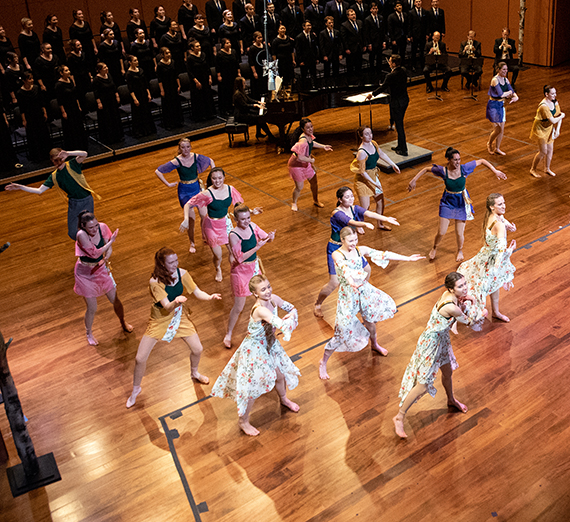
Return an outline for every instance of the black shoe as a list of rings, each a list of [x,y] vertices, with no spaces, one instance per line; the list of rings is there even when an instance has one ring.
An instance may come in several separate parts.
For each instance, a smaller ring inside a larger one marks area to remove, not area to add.
[[[391,147],[391,150],[396,151],[398,150],[397,146],[393,147]]]
[[[430,93],[433,92],[433,88],[429,86],[427,86],[426,89],[426,93]]]
[[[440,89],[444,92],[450,92],[449,88],[447,87],[443,87]]]
[[[409,152],[400,150],[396,148],[394,149],[397,155],[403,156],[407,157]]]

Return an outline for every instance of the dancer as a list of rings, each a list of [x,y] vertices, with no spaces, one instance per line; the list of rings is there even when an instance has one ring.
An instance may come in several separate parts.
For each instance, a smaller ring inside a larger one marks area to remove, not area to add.
[[[318,183],[314,166],[315,158],[311,155],[313,148],[320,148],[326,151],[333,151],[331,146],[318,143],[314,139],[312,122],[306,118],[302,118],[297,129],[293,132],[292,141],[296,144],[291,148],[292,154],[288,162],[289,174],[295,183],[292,197],[293,201],[291,207],[292,211],[298,211],[297,202],[305,180],[309,180],[310,185],[313,198],[313,202],[316,207],[322,208],[325,206],[318,199]]]
[[[321,306],[325,299],[338,287],[339,283],[335,268],[335,264],[332,257],[333,252],[339,249],[341,245],[340,238],[340,232],[342,228],[349,226],[356,227],[357,232],[364,234],[364,227],[374,230],[374,226],[370,223],[364,222],[364,218],[375,219],[379,221],[385,221],[399,226],[399,222],[394,218],[388,217],[369,211],[364,208],[354,204],[354,195],[351,189],[345,186],[338,189],[336,193],[337,201],[337,206],[333,211],[330,218],[331,230],[331,234],[330,239],[327,245],[327,260],[329,277],[329,281],[320,291],[314,306],[314,315],[319,318],[323,317]],[[370,267],[365,259],[363,261],[365,271],[370,275]]]
[[[125,321],[123,306],[116,292],[116,284],[112,275],[109,261],[112,251],[112,245],[115,241],[118,233],[118,228],[113,234],[105,223],[99,223],[92,212],[82,211],[78,217],[78,229],[75,250],[75,254],[78,258],[74,269],[75,281],[74,292],[83,297],[86,303],[85,323],[87,339],[90,345],[98,345],[92,330],[95,314],[97,310],[97,298],[105,295],[111,303],[124,331],[133,332],[133,327]]]
[[[516,248],[516,241],[512,240],[507,249],[507,230],[512,232],[516,231],[516,226],[505,219],[506,204],[503,195],[495,192],[487,196],[485,217],[483,221],[483,237],[484,245],[476,256],[460,265],[457,271],[463,275],[467,281],[469,294],[473,296],[480,310],[486,308],[486,296],[491,295],[491,302],[492,316],[502,321],[509,322],[509,318],[499,311],[499,292],[502,286],[506,291],[512,288],[515,269],[510,260],[511,254]],[[479,325],[475,329],[481,329]]]
[[[328,380],[327,365],[329,359],[335,351],[357,352],[365,348],[370,338],[371,349],[384,356],[388,356],[388,351],[379,345],[376,338],[376,323],[393,317],[397,310],[395,303],[389,295],[374,287],[367,281],[368,275],[364,269],[364,256],[369,256],[372,262],[385,269],[390,260],[407,261],[417,261],[426,258],[418,254],[406,256],[387,251],[378,251],[365,246],[357,247],[358,235],[352,227],[344,227],[340,233],[341,247],[332,254],[336,267],[339,283],[339,291],[334,336],[326,345],[323,356],[319,364],[319,377],[324,380]],[[363,323],[358,320],[357,313],[362,315]]]
[[[197,175],[207,170],[208,167],[215,168],[214,160],[208,157],[194,153],[191,154],[191,143],[189,138],[184,138],[179,141],[178,148],[178,154],[173,160],[158,167],[155,173],[160,180],[169,188],[178,187],[178,197],[180,205],[182,209],[189,200],[200,192],[200,181]],[[190,243],[189,253],[195,253],[194,230],[195,214],[189,211],[188,218],[190,221],[187,231]],[[180,179],[179,183],[171,183],[166,180],[164,174],[171,172],[176,169]]]
[[[378,176],[379,170],[377,164],[378,160],[381,159],[390,165],[396,173],[400,173],[400,169],[379,147],[376,141],[373,140],[373,133],[369,126],[361,126],[356,131],[358,138],[361,142],[359,146],[355,160],[351,166],[351,170],[355,173],[354,188],[359,197],[361,205],[364,209],[368,209],[371,196],[376,204],[376,213],[383,214],[385,205],[383,189]],[[383,220],[378,220],[378,229],[390,231],[390,227],[382,223]]]
[[[434,240],[434,245],[429,254],[429,260],[435,260],[437,249],[447,231],[450,221],[454,219],[457,247],[456,261],[461,263],[464,259],[463,250],[465,224],[466,220],[472,220],[474,211],[466,187],[466,177],[474,172],[478,166],[483,165],[493,172],[499,179],[507,179],[506,175],[484,159],[474,160],[462,165],[459,151],[450,146],[446,151],[445,157],[448,161],[447,167],[435,165],[422,169],[410,182],[407,190],[411,192],[416,188],[416,182],[428,171],[443,179],[446,187],[440,201],[439,212],[439,228]]]
[[[190,318],[190,310],[186,304],[187,298],[184,293],[194,294],[197,299],[202,301],[221,300],[221,295],[217,293],[211,295],[199,289],[186,270],[178,268],[178,258],[175,252],[167,247],[162,247],[155,255],[155,266],[150,281],[150,291],[153,301],[150,317],[146,331],[140,342],[137,352],[133,383],[133,391],[126,404],[127,409],[135,404],[137,396],[141,393],[141,382],[145,373],[147,360],[153,348],[160,339],[170,343],[174,338],[181,337],[190,349],[191,378],[202,384],[208,384],[210,379],[198,372],[198,366],[203,349],[195,327]]]
[[[539,151],[534,157],[530,171],[531,175],[537,178],[542,177],[537,171],[538,165],[543,158],[545,159],[545,171],[548,175],[555,176],[555,174],[550,168],[553,152],[554,139],[558,137],[562,120],[566,115],[561,112],[559,104],[556,98],[556,89],[549,85],[545,85],[543,89],[544,93],[544,98],[539,105],[532,126],[530,138],[537,138],[539,146]]]
[[[416,348],[405,371],[399,394],[401,400],[398,414],[393,418],[396,434],[402,438],[407,438],[404,428],[404,420],[409,408],[427,392],[435,398],[436,390],[434,383],[438,370],[441,369],[443,385],[447,395],[448,406],[459,410],[465,414],[468,410],[467,406],[456,399],[453,390],[452,374],[458,367],[450,341],[449,331],[456,321],[469,325],[484,318],[488,312],[484,310],[478,315],[476,306],[468,308],[467,302],[472,300],[468,294],[468,283],[460,273],[452,272],[445,279],[445,291],[433,308],[426,328],[419,338]]]
[[[487,103],[486,114],[487,119],[493,123],[493,129],[488,139],[487,147],[489,154],[493,154],[506,155],[500,148],[501,143],[504,135],[504,129],[506,118],[506,111],[504,105],[504,100],[509,100],[509,104],[516,102],[519,98],[510,83],[507,77],[508,71],[508,66],[504,61],[497,64],[497,73],[493,78],[490,85],[488,93],[489,99]]]
[[[102,199],[89,186],[82,172],[81,165],[87,156],[87,151],[65,151],[60,148],[55,148],[50,151],[50,158],[56,169],[39,188],[30,187],[15,183],[11,183],[4,188],[8,191],[21,190],[30,193],[41,195],[46,191],[54,186],[68,197],[68,235],[72,240],[76,241],[78,216],[81,211],[87,210],[93,214],[94,206],[93,195],[98,199]],[[70,161],[65,161],[70,157]]]
[[[234,226],[228,214],[229,208],[243,202],[242,196],[234,187],[225,184],[226,172],[221,168],[217,167],[212,169],[208,175],[206,189],[190,199],[184,206],[184,220],[180,226],[181,233],[187,230],[189,226],[190,215],[194,207],[207,209],[207,213],[202,219],[202,230],[206,242],[213,252],[213,261],[216,271],[215,281],[221,282],[223,278],[221,266],[222,256],[222,245],[228,246],[228,235]],[[252,210],[252,214],[256,215],[262,212],[261,206]]]
[[[275,336],[275,329],[281,329],[285,341],[289,341],[292,331],[297,327],[297,311],[294,306],[272,293],[272,288],[265,275],[254,275],[249,282],[249,288],[256,298],[256,302],[252,309],[248,325],[248,333],[214,384],[211,395],[215,397],[232,399],[237,403],[238,413],[238,427],[248,435],[255,436],[260,432],[250,424],[250,415],[255,399],[270,391],[275,387],[279,395],[281,404],[294,412],[299,412],[299,406],[286,396],[287,388],[294,389],[298,384],[299,370],[293,363]],[[278,317],[278,307],[288,313],[282,319]]]
[[[251,295],[249,288],[249,282],[253,276],[264,273],[263,267],[257,253],[260,248],[275,238],[275,230],[268,234],[255,224],[251,223],[250,209],[245,204],[239,204],[234,207],[234,215],[237,225],[229,234],[231,273],[230,278],[234,299],[234,303],[229,315],[227,331],[223,341],[227,349],[231,348],[231,341],[233,330],[244,307],[247,296]]]

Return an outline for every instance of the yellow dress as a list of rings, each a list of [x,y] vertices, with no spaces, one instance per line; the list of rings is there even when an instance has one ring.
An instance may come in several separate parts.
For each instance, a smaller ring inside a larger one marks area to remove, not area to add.
[[[163,282],[151,281],[149,288],[153,302],[149,320],[145,334],[150,337],[161,340],[164,338],[168,330],[170,330],[170,339],[178,337],[182,338],[191,336],[195,334],[196,330],[194,325],[190,319],[190,308],[184,303],[170,312],[161,307],[159,304],[162,299],[167,298],[171,301],[179,295],[188,294],[193,293],[197,286],[187,271],[181,277],[179,271],[179,282],[182,287],[177,295],[169,295]],[[179,321],[173,321],[176,315],[179,317]],[[173,287],[169,287],[172,293]]]
[[[552,134],[554,126],[549,120],[550,117],[558,117],[561,113],[561,111],[558,102],[555,103],[555,112],[554,116],[544,101],[539,104],[532,126],[530,137],[531,138],[535,137],[539,139],[544,140],[549,144],[554,141]]]

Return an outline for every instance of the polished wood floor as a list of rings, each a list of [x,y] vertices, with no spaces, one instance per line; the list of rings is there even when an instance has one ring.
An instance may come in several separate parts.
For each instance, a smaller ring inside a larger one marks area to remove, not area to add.
[[[231,355],[221,344],[232,301],[226,263],[224,282],[216,284],[207,247],[200,245],[196,255],[187,254],[187,239],[177,232],[182,217],[175,193],[156,180],[154,168],[174,156],[174,147],[85,171],[92,187],[105,198],[95,206],[98,219],[120,230],[113,254],[114,275],[134,334],[123,334],[108,302],[101,298],[94,328],[100,346],[88,346],[83,330],[84,302],[73,293],[74,249],[65,232],[66,207],[53,190],[40,197],[28,194],[0,192],[0,243],[13,243],[0,257],[2,284],[0,328],[5,337],[15,338],[8,356],[38,455],[54,452],[63,480],[13,500],[4,469],[19,463],[4,413],[0,415],[0,426],[12,460],[0,468],[0,512],[2,521],[289,521],[406,520],[471,521],[561,521],[570,519],[568,446],[570,441],[569,283],[570,133],[564,122],[552,166],[558,177],[531,178],[528,171],[536,147],[527,135],[545,83],[557,86],[562,110],[570,110],[570,67],[551,69],[532,68],[519,76],[520,101],[508,108],[504,157],[488,156],[485,145],[491,125],[485,120],[485,91],[478,102],[464,100],[455,77],[443,103],[427,101],[423,86],[413,87],[405,125],[409,142],[434,150],[434,162],[442,163],[445,149],[452,144],[462,152],[462,161],[485,157],[507,173],[508,180],[500,182],[482,167],[467,181],[476,209],[476,220],[467,225],[465,253],[468,258],[478,252],[485,195],[501,191],[507,200],[507,215],[519,228],[511,237],[517,240],[515,289],[501,296],[501,311],[511,317],[511,323],[487,322],[481,333],[463,329],[452,339],[460,367],[454,375],[457,396],[471,408],[466,415],[448,412],[441,384],[436,399],[424,398],[409,413],[406,425],[408,441],[396,439],[391,419],[397,410],[398,385],[447,273],[455,268],[453,230],[446,236],[435,262],[391,263],[386,271],[374,266],[371,282],[393,296],[400,309],[394,318],[378,325],[378,340],[391,351],[387,359],[369,353],[335,354],[329,363],[330,382],[319,381],[316,367],[334,325],[336,293],[324,304],[325,321],[312,317],[312,302],[327,279],[325,253],[335,189],[352,181],[349,167],[358,115],[356,108],[330,110],[312,116],[318,140],[334,147],[333,153],[316,152],[323,210],[313,207],[307,186],[296,215],[289,210],[292,187],[286,169],[287,156],[275,154],[273,147],[255,142],[229,150],[225,134],[193,142],[195,151],[212,156],[247,202],[266,211],[254,220],[265,230],[277,230],[276,240],[260,253],[276,293],[298,306],[301,324],[285,347],[304,375],[290,397],[302,406],[298,415],[279,408],[275,392],[258,400],[251,420],[262,432],[252,440],[239,432],[234,403],[208,397],[211,386],[197,386],[190,381],[187,349],[183,342],[159,343],[151,355],[138,404],[129,411],[124,407],[131,388],[135,352],[146,325],[150,303],[147,286],[155,251],[166,244],[173,248],[203,290],[223,293],[222,302],[204,303],[193,300],[194,319],[205,349],[200,369],[214,381]],[[388,201],[387,214],[397,217],[402,225],[391,232],[368,231],[360,243],[405,254],[428,252],[436,230],[441,181],[426,175],[410,195],[406,184],[422,165],[398,175],[381,175]],[[387,130],[387,106],[374,107],[375,138],[382,143],[396,138]],[[246,330],[247,311],[238,322],[234,342],[239,343]]]

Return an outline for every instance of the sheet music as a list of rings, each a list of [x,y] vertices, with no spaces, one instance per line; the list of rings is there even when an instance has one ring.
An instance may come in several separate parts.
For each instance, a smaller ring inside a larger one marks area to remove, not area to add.
[[[372,93],[372,91],[368,91],[370,92],[367,92],[351,96],[344,98],[346,101],[353,103],[363,103],[365,102],[368,95]],[[380,93],[380,94],[376,96],[371,98],[371,101],[377,100],[383,98],[388,97],[389,95],[385,93]]]

